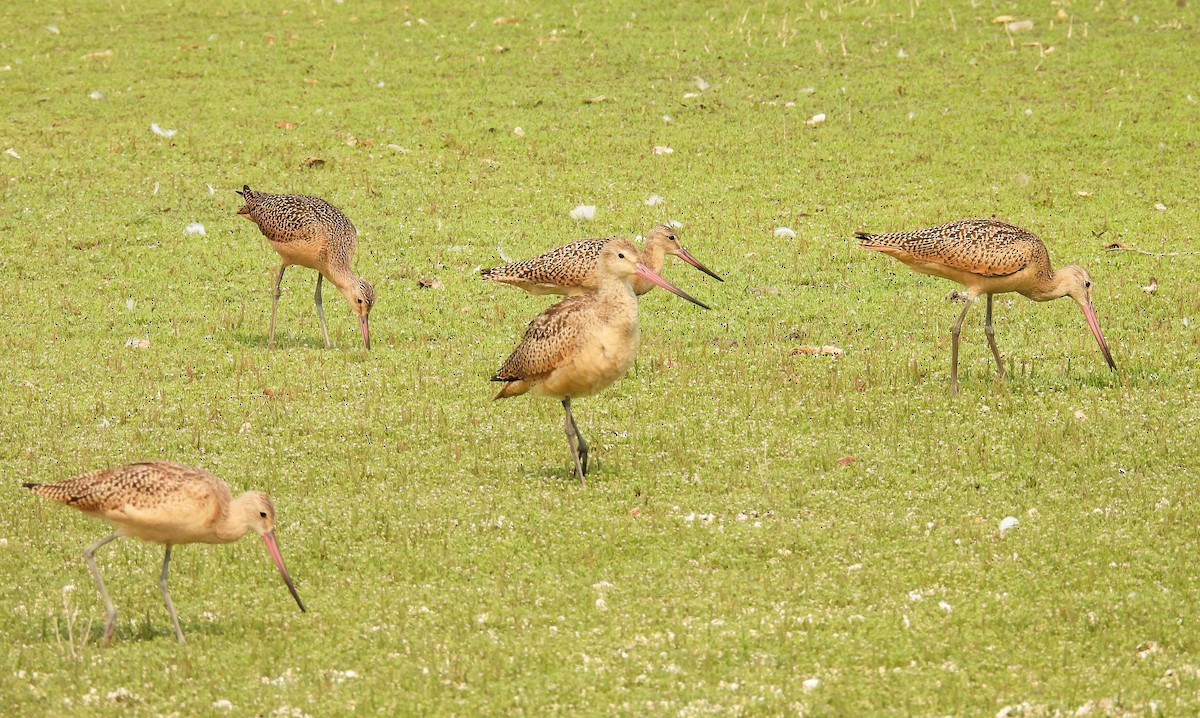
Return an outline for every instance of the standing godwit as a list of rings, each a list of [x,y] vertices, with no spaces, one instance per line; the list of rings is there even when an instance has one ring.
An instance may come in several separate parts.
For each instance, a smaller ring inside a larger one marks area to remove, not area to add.
[[[338,288],[357,315],[365,349],[370,349],[368,317],[375,300],[375,292],[370,284],[353,273],[350,266],[357,239],[357,230],[344,213],[323,199],[311,196],[291,194],[270,194],[252,191],[247,185],[239,192],[247,203],[238,210],[238,214],[255,223],[282,260],[274,290],[269,335],[269,346],[273,347],[276,315],[282,279],[286,269],[293,264],[315,269],[319,272],[314,298],[326,348],[331,346],[322,305],[322,281],[326,276]]]
[[[1001,378],[1007,376],[994,337],[992,322],[992,294],[1016,292],[1041,303],[1068,295],[1079,304],[1110,368],[1116,368],[1096,317],[1092,301],[1092,284],[1088,271],[1077,265],[1068,265],[1056,270],[1051,267],[1046,247],[1036,235],[1020,227],[994,219],[965,219],[922,230],[884,234],[856,233],[862,248],[889,254],[919,272],[949,279],[967,287],[967,303],[952,328],[952,357],[951,386],[954,393],[959,391],[957,372],[959,341],[961,326],[970,307],[980,295],[987,295],[985,332]]]
[[[94,560],[95,551],[118,538],[128,536],[165,544],[165,555],[159,580],[159,586],[178,641],[185,642],[168,587],[167,578],[173,545],[189,543],[227,543],[235,541],[252,529],[259,533],[301,611],[306,611],[287,571],[274,536],[275,510],[269,496],[260,492],[247,492],[234,499],[227,484],[206,471],[168,461],[148,461],[97,471],[50,484],[25,483],[25,487],[34,493],[74,507],[89,515],[104,518],[116,526],[116,532],[85,548],[84,557],[97,584],[107,611],[104,642],[110,641],[115,626],[116,612]]]
[[[626,372],[634,360],[639,342],[637,299],[631,284],[633,277],[642,278],[704,308],[708,307],[667,282],[641,262],[636,247],[626,239],[610,240],[600,251],[597,263],[598,286],[595,292],[570,296],[551,306],[532,320],[521,342],[490,380],[506,383],[494,399],[517,396],[527,392],[560,400],[565,410],[564,427],[580,483],[584,483],[588,462],[588,447],[572,416],[570,399],[588,396],[609,387]]]
[[[532,294],[558,294],[573,295],[595,290],[600,284],[597,268],[600,252],[613,238],[595,238],[575,241],[530,259],[481,271],[481,278],[518,287]],[[724,280],[694,258],[680,243],[674,229],[661,223],[650,229],[639,252],[646,267],[656,274],[661,274],[666,255],[673,255],[719,281]],[[653,289],[654,282],[639,276],[633,276],[632,283],[633,291],[639,296]]]

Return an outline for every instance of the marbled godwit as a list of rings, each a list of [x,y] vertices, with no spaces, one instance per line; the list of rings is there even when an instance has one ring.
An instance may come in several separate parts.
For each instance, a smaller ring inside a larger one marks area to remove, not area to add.
[[[558,294],[573,295],[594,290],[599,286],[597,263],[602,250],[613,238],[595,238],[575,241],[530,259],[481,271],[481,278],[518,287],[532,294]],[[724,280],[694,258],[680,243],[674,228],[660,224],[650,229],[639,253],[644,264],[655,274],[661,274],[666,255],[673,255],[719,281]],[[632,280],[632,286],[636,295],[641,296],[655,286],[650,280],[635,275]]]
[[[370,284],[353,273],[350,267],[358,233],[348,218],[337,208],[320,198],[293,194],[270,194],[252,191],[247,185],[239,192],[247,202],[237,212],[256,224],[278,254],[282,261],[274,288],[268,345],[273,347],[276,315],[282,278],[286,269],[293,264],[315,269],[319,272],[314,298],[326,348],[331,346],[323,311],[321,291],[323,278],[328,277],[343,295],[357,315],[365,349],[370,349],[368,317],[375,300],[375,292]]]
[[[50,484],[24,483],[31,492],[76,508],[87,514],[105,519],[116,526],[117,531],[84,549],[84,557],[97,584],[107,611],[104,642],[110,641],[115,626],[116,612],[94,560],[95,550],[124,535],[165,544],[166,550],[159,581],[159,586],[178,640],[185,643],[168,587],[167,578],[173,545],[189,543],[227,543],[235,541],[252,529],[260,534],[292,595],[303,612],[304,606],[287,571],[274,536],[275,511],[269,496],[260,492],[247,492],[234,499],[227,484],[206,471],[168,461],[148,461],[97,471]]]
[[[588,447],[572,416],[571,399],[587,396],[605,389],[626,373],[635,357],[639,342],[637,299],[630,281],[636,277],[644,279],[704,308],[708,307],[667,282],[641,262],[635,246],[626,239],[609,241],[600,251],[597,263],[598,288],[595,292],[568,297],[546,309],[531,322],[521,342],[491,380],[506,383],[495,399],[517,396],[527,392],[560,400],[565,410],[564,427],[580,483],[584,483],[588,462]]]
[[[967,287],[967,303],[952,328],[952,391],[957,393],[959,386],[957,374],[958,351],[961,326],[973,302],[982,294],[987,298],[985,332],[1001,378],[1006,374],[994,337],[992,322],[992,294],[1017,292],[1039,303],[1070,295],[1079,305],[1111,370],[1116,368],[1096,317],[1092,301],[1092,285],[1088,271],[1077,265],[1068,265],[1056,270],[1051,267],[1046,247],[1036,235],[1020,227],[993,219],[965,219],[918,231],[883,234],[856,233],[861,247],[889,254],[919,272],[953,280]]]

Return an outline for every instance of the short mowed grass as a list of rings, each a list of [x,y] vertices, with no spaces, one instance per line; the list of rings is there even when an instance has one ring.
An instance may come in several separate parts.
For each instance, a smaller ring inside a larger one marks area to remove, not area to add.
[[[1050,715],[1071,713],[1193,715],[1200,709],[1198,498],[1200,256],[1104,251],[1113,241],[1153,253],[1196,252],[1200,100],[1198,3],[858,3],[638,4],[219,2],[9,4],[0,5],[0,151],[0,373],[0,632],[9,647],[0,665],[0,712],[11,715]],[[682,242],[726,282],[669,262],[666,276],[715,308],[707,313],[659,290],[641,298],[642,351],[628,377],[574,407],[594,455],[587,487],[574,482],[557,403],[526,397],[493,403],[489,378],[548,300],[481,282],[476,270],[586,236],[633,236],[666,219],[680,221]],[[125,539],[98,554],[119,614],[116,642],[99,646],[104,610],[79,552],[108,527],[19,488],[141,458],[168,458],[209,468],[239,490],[264,489],[276,499],[280,545],[310,613],[298,612],[257,540],[176,550],[171,582],[188,646],[177,646],[155,585],[162,548]],[[995,380],[977,306],[964,330],[961,395],[948,394],[952,285],[855,247],[853,232],[913,229],[968,216],[997,216],[1039,233],[1057,264],[1084,264],[1119,371],[1109,373],[1075,304],[999,297],[995,329],[1011,378]],[[361,232],[355,268],[378,289],[369,354],[341,297],[328,286],[325,306],[336,348],[324,351],[312,303],[314,272],[294,268],[285,276],[277,348],[266,349],[269,291],[279,261],[253,225],[236,216],[242,187],[322,196],[345,210]],[[840,347],[842,357],[791,355],[801,345]],[[567,216],[578,203],[597,206],[594,222]],[[1034,22],[1031,30],[1008,30],[997,15]]]

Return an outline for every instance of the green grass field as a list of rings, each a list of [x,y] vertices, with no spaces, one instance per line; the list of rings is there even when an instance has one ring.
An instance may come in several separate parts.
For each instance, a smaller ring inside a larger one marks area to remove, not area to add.
[[[377,715],[1196,715],[1200,710],[1200,496],[1200,256],[1104,251],[1114,241],[1154,253],[1198,251],[1196,189],[1200,136],[1200,3],[1186,2],[630,4],[270,2],[120,3],[0,4],[0,311],[4,348],[0,356],[0,634],[10,646],[0,667],[0,713],[8,715],[284,716]],[[722,285],[675,261],[666,277],[715,308],[707,313],[660,290],[642,298],[642,351],[627,378],[574,408],[594,456],[587,488],[576,485],[556,403],[527,397],[493,403],[489,378],[548,300],[480,282],[476,270],[586,236],[633,236],[666,219],[680,221],[683,244],[727,280]],[[275,498],[280,546],[310,612],[299,613],[258,541],[177,549],[171,583],[188,646],[177,645],[156,587],[162,548],[126,539],[98,554],[119,618],[115,643],[99,646],[104,609],[79,552],[109,527],[19,488],[151,456],[187,462]],[[960,396],[948,394],[952,283],[915,274],[890,258],[856,249],[853,232],[914,229],[968,216],[995,216],[1038,232],[1056,264],[1080,263],[1092,272],[1098,314],[1120,371],[1109,373],[1075,303],[999,298],[995,331],[1012,377],[996,381],[977,306],[964,329]],[[370,353],[361,351],[354,317],[331,286],[324,295],[335,350],[324,351],[311,299],[316,273],[295,268],[285,276],[277,349],[265,348],[276,255],[238,209],[240,187],[320,195],[344,210],[361,231],[355,268],[377,288]],[[840,346],[839,358],[789,355],[799,345]],[[578,203],[598,207],[591,223],[568,217]],[[996,16],[1033,21],[1031,30],[1009,30]]]

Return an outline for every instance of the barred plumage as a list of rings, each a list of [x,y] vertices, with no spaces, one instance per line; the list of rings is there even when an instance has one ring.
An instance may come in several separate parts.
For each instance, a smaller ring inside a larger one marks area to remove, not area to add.
[[[25,487],[35,494],[72,506],[87,514],[105,519],[116,527],[116,532],[84,549],[84,556],[104,601],[107,613],[104,641],[110,640],[115,626],[116,612],[94,560],[94,551],[123,535],[164,544],[166,549],[159,585],[178,640],[184,641],[167,584],[167,574],[173,545],[189,543],[226,543],[235,541],[253,529],[262,537],[288,588],[301,610],[305,610],[284,564],[274,536],[275,509],[269,497],[262,492],[247,492],[234,499],[228,485],[207,471],[171,461],[144,461],[128,465],[94,471],[54,483],[25,483]]]
[[[598,286],[594,292],[567,297],[539,314],[529,325],[520,343],[491,379],[505,384],[495,398],[508,398],[529,392],[561,401],[566,412],[565,428],[579,480],[583,482],[587,469],[588,448],[574,421],[570,406],[571,399],[591,395],[606,388],[623,376],[633,362],[638,347],[637,300],[630,282],[632,277],[640,276],[701,306],[705,306],[668,283],[641,263],[637,248],[626,239],[607,241],[600,252],[597,264]]]
[[[958,392],[957,361],[961,325],[972,303],[983,294],[987,299],[985,330],[1001,378],[1006,375],[992,328],[992,294],[1017,292],[1039,303],[1069,295],[1080,305],[1086,320],[1110,368],[1116,368],[1094,312],[1090,274],[1079,265],[1069,265],[1056,270],[1052,268],[1046,247],[1036,235],[1020,227],[996,219],[964,219],[922,230],[884,234],[856,233],[862,248],[889,254],[917,271],[955,281],[967,287],[967,303],[952,328],[951,388],[954,393]]]
[[[237,213],[255,223],[282,260],[274,290],[268,344],[273,346],[276,315],[282,277],[288,266],[297,265],[315,269],[319,272],[314,298],[326,347],[331,347],[324,316],[321,294],[322,279],[327,278],[337,287],[358,317],[365,348],[370,349],[369,315],[376,298],[374,287],[351,271],[351,262],[357,239],[357,230],[342,211],[321,198],[296,194],[271,194],[253,191],[246,185],[240,192],[246,202]]]
[[[575,241],[529,259],[481,271],[481,278],[515,286],[533,294],[560,294],[571,295],[594,291],[599,285],[597,266],[599,256],[604,247],[616,238],[590,238]],[[666,255],[673,255],[720,281],[724,281],[697,260],[680,244],[675,229],[661,223],[648,231],[639,255],[648,268],[657,274],[661,274]],[[644,294],[655,286],[651,281],[635,276],[630,282],[637,296]]]

